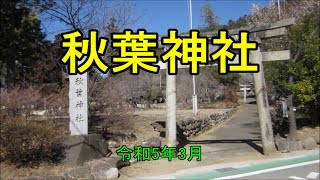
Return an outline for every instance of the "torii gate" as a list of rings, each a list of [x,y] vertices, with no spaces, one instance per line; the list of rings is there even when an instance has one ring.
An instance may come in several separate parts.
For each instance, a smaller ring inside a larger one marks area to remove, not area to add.
[[[244,96],[243,103],[246,103],[247,91],[248,90],[250,90],[250,88],[247,88],[251,86],[252,85],[239,85],[241,86],[240,90],[244,90],[243,91]]]
[[[259,46],[258,49],[254,51],[250,51],[249,56],[250,63],[259,64],[260,68],[260,73],[253,73],[254,81],[254,86],[259,116],[263,151],[264,155],[268,155],[275,151],[276,151],[275,146],[272,127],[268,101],[262,61],[289,60],[290,58],[290,51],[288,50],[281,51],[261,52]],[[240,30],[245,30],[250,32],[250,39],[257,41],[260,45],[262,40],[278,37],[286,34],[287,31],[286,28],[294,24],[295,19],[293,18],[283,20],[270,24],[258,26],[254,26],[237,29],[229,30],[229,34],[236,39],[238,34]],[[166,92],[167,110],[166,133],[166,137],[168,141],[168,146],[175,147],[176,145],[176,76],[167,74],[166,79]],[[209,50],[208,54],[211,54],[219,48],[217,46],[213,46],[209,43]],[[206,33],[202,34],[209,38],[213,37],[219,33],[217,31],[212,33]],[[159,63],[161,69],[166,69],[166,64]],[[178,65],[178,68],[188,68],[189,66]],[[160,44],[158,47],[163,47],[166,51],[167,47]],[[228,64],[237,63],[237,59]]]

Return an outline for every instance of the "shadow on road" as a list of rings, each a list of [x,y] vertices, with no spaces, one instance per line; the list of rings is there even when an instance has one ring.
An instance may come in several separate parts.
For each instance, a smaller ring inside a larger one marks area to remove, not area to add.
[[[243,143],[248,145],[254,149],[255,150],[262,154],[263,154],[263,150],[262,147],[261,147],[254,142],[261,142],[261,139],[225,139],[223,140],[206,140],[188,141],[187,145],[188,144],[225,144],[232,144]]]
[[[214,140],[190,140],[184,139],[184,141],[180,141],[180,142],[177,147],[177,148],[184,147],[187,145],[197,144],[201,145],[199,144],[246,144],[248,145],[255,150],[261,154],[263,154],[263,150],[261,146],[257,145],[256,142],[261,142],[261,139],[232,139]]]
[[[246,104],[256,104],[256,101],[252,101],[248,103]]]

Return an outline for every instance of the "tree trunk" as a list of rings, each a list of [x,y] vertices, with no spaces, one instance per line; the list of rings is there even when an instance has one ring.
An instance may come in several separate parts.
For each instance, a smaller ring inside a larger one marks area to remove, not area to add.
[[[298,138],[297,133],[297,129],[295,115],[293,109],[293,94],[290,94],[288,97],[288,101],[287,99],[289,111],[288,113],[289,127],[289,134],[288,138],[292,140],[297,140]],[[289,83],[292,82],[292,76],[290,76],[289,79]],[[290,80],[291,78],[291,82]]]
[[[292,140],[298,140],[297,129],[295,115],[293,109],[293,94],[291,91],[290,94],[288,96],[287,101],[289,110],[288,114],[289,126],[289,133],[288,138]],[[293,59],[292,58],[292,63],[295,63],[300,54],[300,51],[298,51]],[[293,83],[293,75],[291,74],[289,74],[289,79],[288,83],[291,84]]]
[[[317,126],[320,124],[319,119],[320,121],[319,117],[320,119],[320,113],[318,107],[314,105],[313,107],[312,122],[312,126],[316,127]]]

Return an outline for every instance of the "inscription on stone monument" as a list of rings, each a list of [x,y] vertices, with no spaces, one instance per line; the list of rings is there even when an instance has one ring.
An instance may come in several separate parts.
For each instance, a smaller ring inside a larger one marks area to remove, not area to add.
[[[69,75],[69,109],[70,123],[69,128],[72,136],[73,135],[87,135],[88,133],[88,93],[87,89],[88,81],[88,77],[87,73],[83,73],[85,74]],[[81,60],[80,62],[77,63],[81,63]]]

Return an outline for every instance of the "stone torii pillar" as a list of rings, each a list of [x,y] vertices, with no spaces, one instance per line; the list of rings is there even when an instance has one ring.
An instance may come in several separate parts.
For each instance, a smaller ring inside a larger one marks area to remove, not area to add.
[[[245,104],[246,102],[247,90],[250,90],[250,88],[246,88],[251,86],[249,85],[239,85],[243,88],[240,88],[240,90],[243,90],[244,94],[244,99],[243,100]]]

